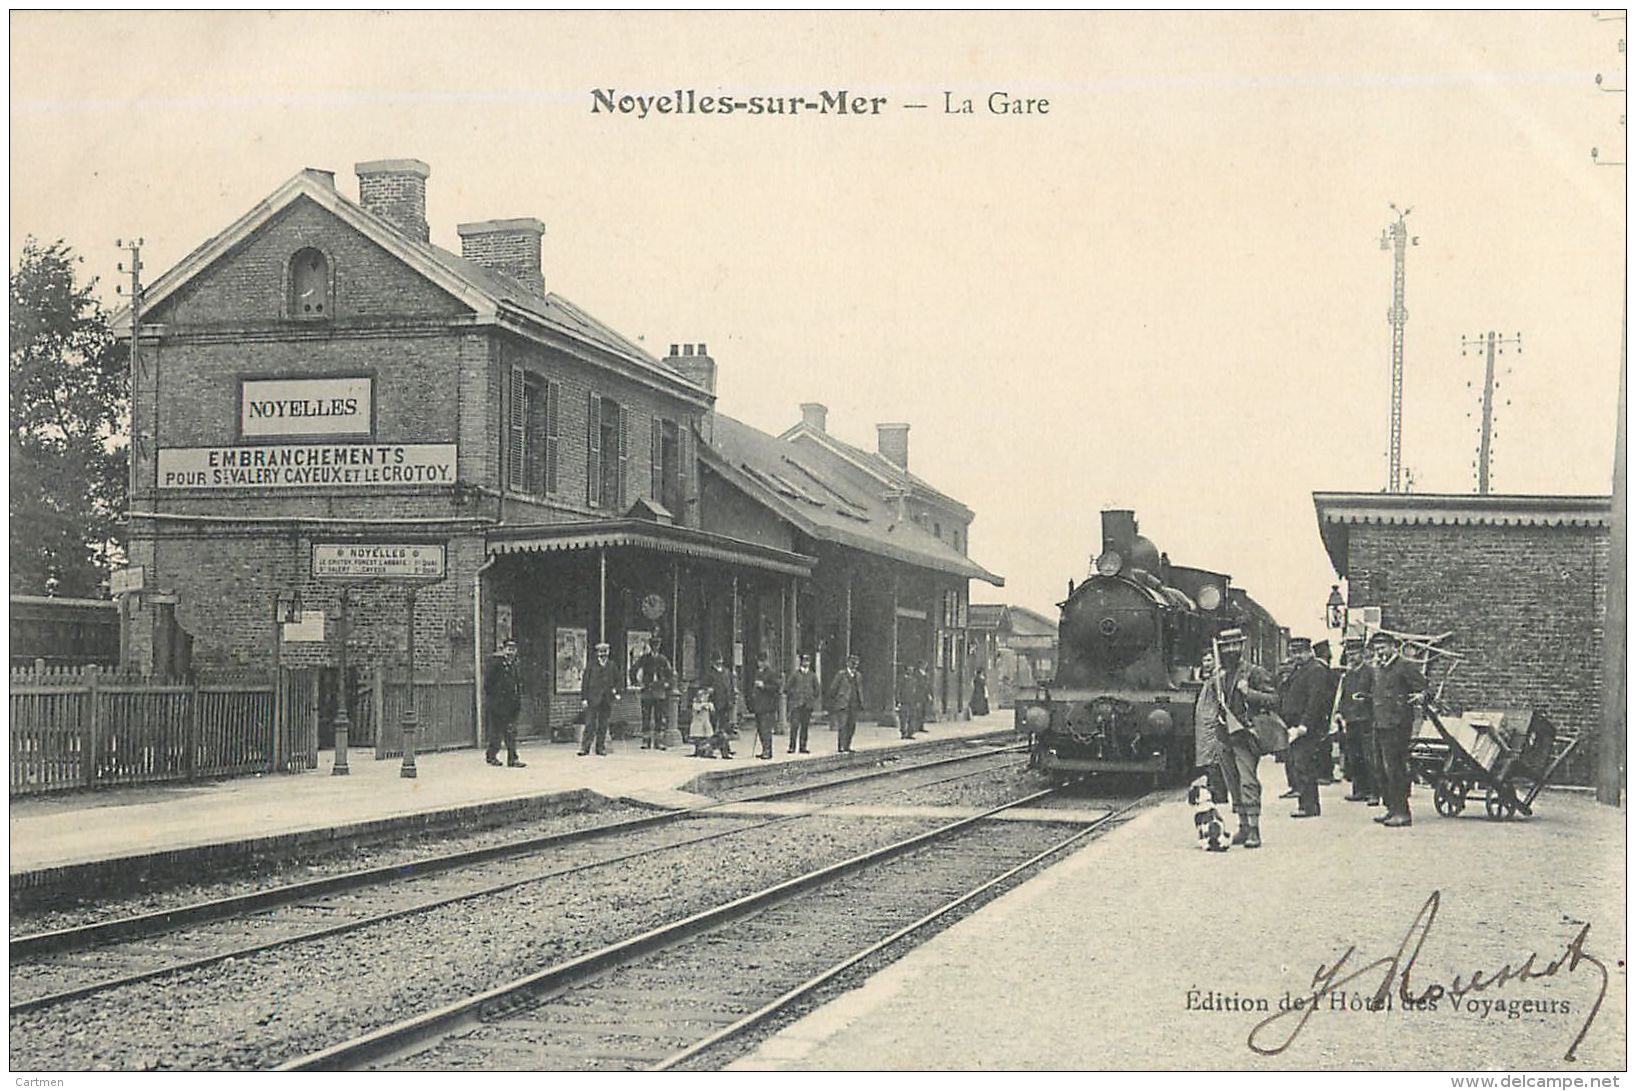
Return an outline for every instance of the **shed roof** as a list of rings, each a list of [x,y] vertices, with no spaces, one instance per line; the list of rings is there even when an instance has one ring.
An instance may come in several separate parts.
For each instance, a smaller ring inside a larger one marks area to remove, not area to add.
[[[1612,520],[1612,497],[1608,495],[1530,494],[1406,494],[1313,492],[1313,498],[1322,539],[1336,573],[1345,578],[1350,527],[1356,525],[1443,526],[1541,526],[1608,527]]]

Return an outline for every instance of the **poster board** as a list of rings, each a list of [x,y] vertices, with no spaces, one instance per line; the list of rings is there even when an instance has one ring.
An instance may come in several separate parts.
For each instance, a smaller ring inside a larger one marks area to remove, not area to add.
[[[583,688],[583,677],[588,662],[589,646],[587,629],[574,627],[556,627],[554,639],[555,688],[556,694],[579,694]]]
[[[635,688],[635,673],[637,662],[648,649],[648,644],[653,635],[649,630],[626,630],[626,653],[624,661],[625,679],[628,687]]]

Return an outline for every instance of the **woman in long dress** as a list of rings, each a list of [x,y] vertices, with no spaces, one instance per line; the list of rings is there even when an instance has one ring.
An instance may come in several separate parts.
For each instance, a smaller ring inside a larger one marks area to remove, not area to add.
[[[990,709],[986,685],[986,671],[982,668],[977,668],[973,679],[972,690],[969,706],[972,716],[976,717],[989,715]]]

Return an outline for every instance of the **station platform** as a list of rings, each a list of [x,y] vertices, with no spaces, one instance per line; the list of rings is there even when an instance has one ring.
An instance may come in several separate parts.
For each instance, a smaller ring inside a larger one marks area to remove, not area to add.
[[[812,724],[809,755],[787,755],[787,736],[775,736],[772,761],[757,760],[753,725],[741,726],[733,760],[693,758],[691,747],[643,751],[637,739],[612,740],[608,756],[578,756],[576,745],[523,739],[518,750],[526,768],[490,767],[479,748],[417,755],[417,777],[402,778],[399,759],[376,761],[369,749],[352,751],[349,776],[332,776],[333,753],[322,751],[318,768],[308,772],[17,797],[9,805],[9,869],[13,901],[32,891],[84,889],[134,881],[145,875],[233,865],[324,847],[327,842],[365,842],[413,830],[499,822],[594,805],[599,797],[657,808],[683,808],[708,802],[704,791],[778,777],[781,764],[801,762],[820,768],[872,764],[888,752],[936,747],[949,741],[1010,732],[1013,713],[999,709],[984,718],[934,723],[912,743],[901,740],[895,728],[860,722],[850,755],[835,754],[835,735],[825,722]]]
[[[1345,801],[1339,785],[1323,788],[1322,818],[1292,820],[1292,800],[1270,800],[1262,821],[1264,848],[1210,854],[1197,847],[1192,811],[1180,790],[917,948],[861,985],[792,1024],[730,1067],[741,1070],[1234,1071],[1624,1070],[1627,1066],[1625,809],[1600,806],[1586,792],[1547,790],[1527,820],[1486,820],[1480,799],[1459,818],[1440,818],[1422,788],[1414,792],[1415,825],[1391,831],[1370,821],[1381,810]],[[1342,961],[1308,1022],[1280,1010],[1314,994],[1315,974]],[[1477,973],[1490,982],[1510,965],[1509,982],[1451,997]],[[1372,1011],[1368,1002],[1389,976],[1390,1006]],[[1411,996],[1432,1001],[1406,1010],[1399,991],[1406,972]],[[1532,980],[1514,977],[1531,964]]]

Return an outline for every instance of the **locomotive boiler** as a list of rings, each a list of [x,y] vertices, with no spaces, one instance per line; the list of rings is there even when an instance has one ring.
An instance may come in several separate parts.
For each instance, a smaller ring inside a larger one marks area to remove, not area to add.
[[[1158,778],[1187,771],[1194,763],[1194,702],[1201,684],[1196,667],[1215,634],[1226,627],[1244,627],[1248,637],[1247,657],[1256,662],[1270,645],[1276,655],[1277,627],[1270,617],[1222,573],[1172,564],[1139,530],[1132,511],[1112,510],[1102,512],[1103,543],[1090,574],[1060,605],[1057,677],[1017,696],[1015,729],[1029,738],[1030,765],[1058,779],[1094,772],[1145,773]]]

